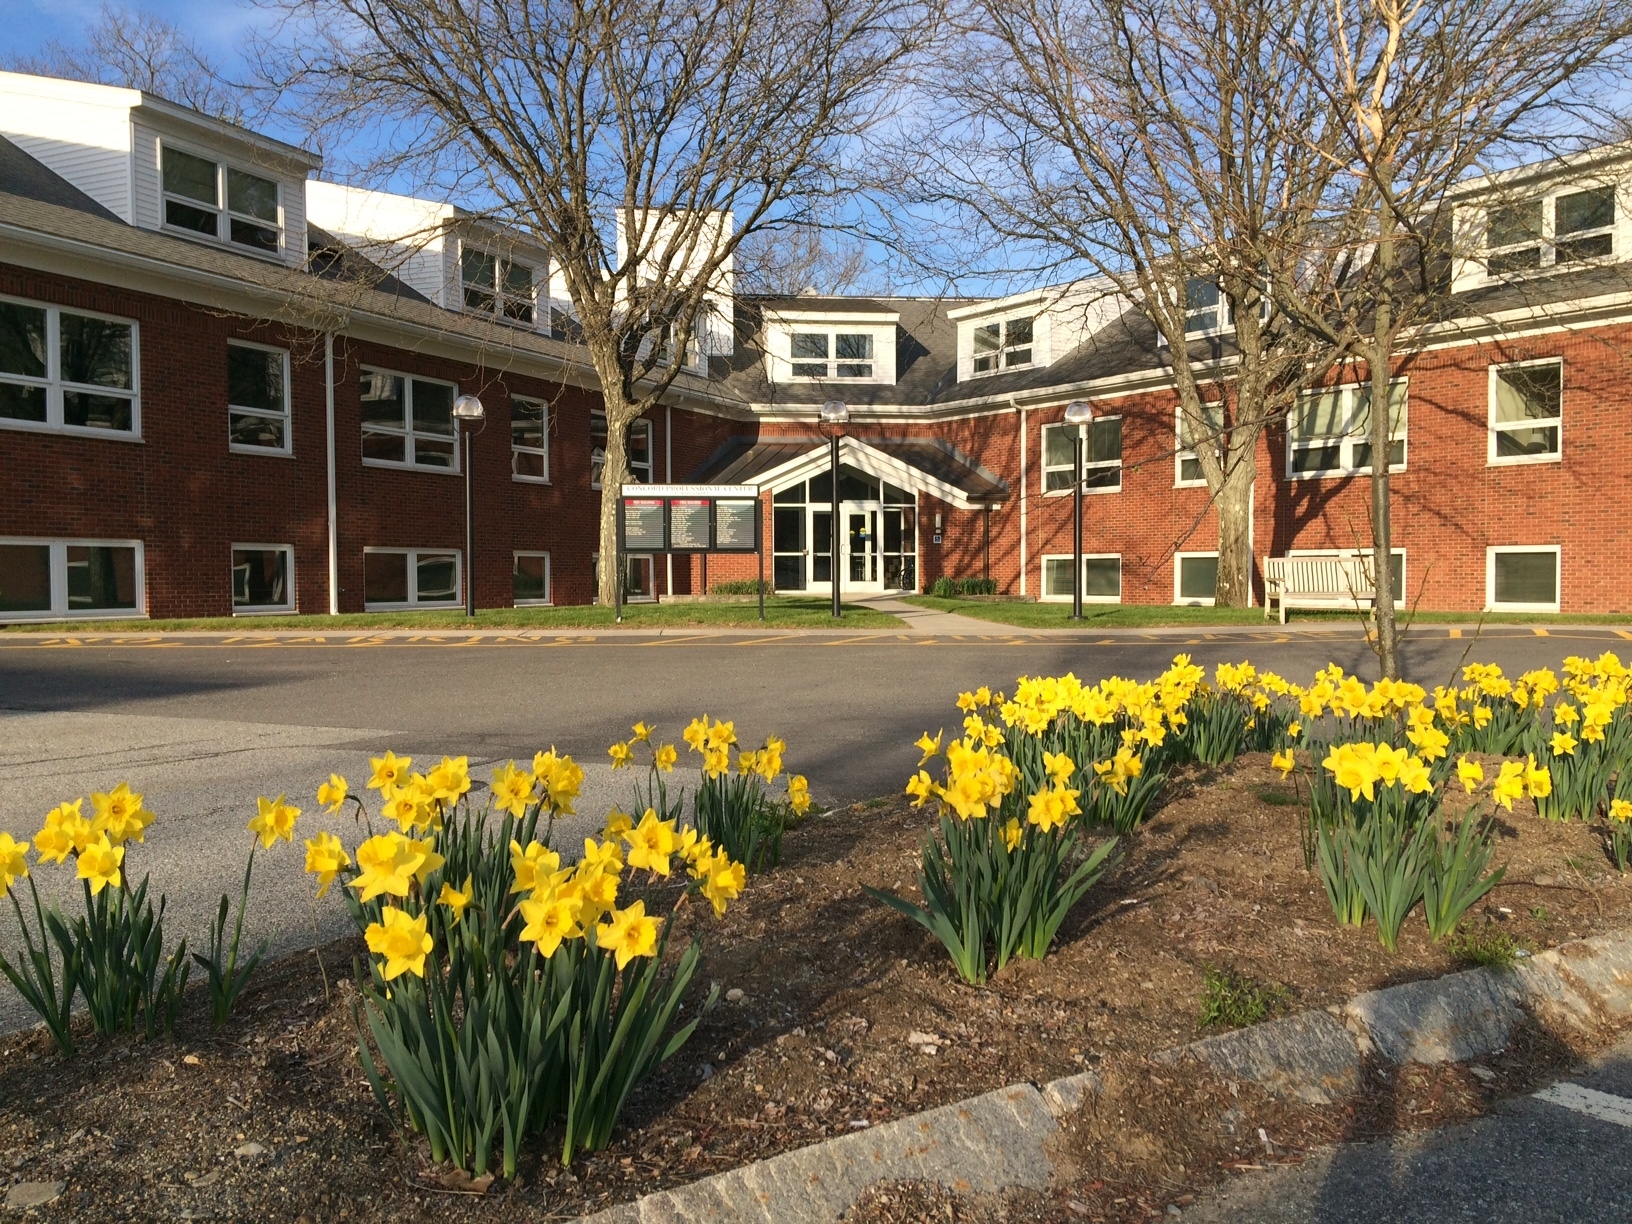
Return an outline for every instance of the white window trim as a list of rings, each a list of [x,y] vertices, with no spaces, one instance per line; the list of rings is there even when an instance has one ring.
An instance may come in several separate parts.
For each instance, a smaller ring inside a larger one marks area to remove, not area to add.
[[[512,599],[515,607],[540,607],[553,606],[553,574],[551,566],[551,555],[548,551],[530,550],[516,550],[513,554],[513,575],[515,559],[526,557],[542,558],[544,564],[544,575],[545,597],[541,600],[534,599],[518,600]]]
[[[1215,606],[1216,596],[1196,599],[1182,597],[1180,593],[1182,561],[1189,558],[1217,558],[1219,554],[1216,550],[1193,552],[1178,552],[1174,554],[1173,576],[1174,586],[1174,597],[1173,602],[1175,606]]]
[[[165,137],[161,139],[156,170],[159,196],[159,221],[161,230],[170,235],[201,241],[211,241],[211,236],[201,231],[168,223],[166,202],[171,199],[194,208],[201,208],[203,202],[171,193],[165,190],[163,156],[165,148],[173,148],[215,165],[217,201],[214,210],[218,221],[213,241],[233,251],[265,259],[282,261],[288,246],[287,210],[285,200],[285,183],[262,167],[252,167],[230,162],[220,154]],[[275,226],[278,235],[277,250],[271,251],[232,240],[230,227],[233,216],[260,228],[274,228],[267,220],[243,214],[233,214],[229,208],[226,174],[228,167],[274,184],[278,198],[278,214]]]
[[[1370,432],[1363,435],[1350,432],[1322,436],[1313,440],[1299,440],[1294,438],[1293,421],[1289,415],[1286,424],[1286,479],[1293,480],[1341,479],[1371,473],[1371,464],[1357,465],[1353,457],[1356,446],[1370,444]],[[1306,472],[1294,472],[1292,459],[1297,451],[1320,448],[1335,443],[1339,448],[1340,467]],[[1390,435],[1390,440],[1402,442],[1404,453],[1401,463],[1388,465],[1390,474],[1407,471],[1409,460],[1410,391],[1408,378],[1390,379],[1390,387],[1405,387],[1406,395],[1399,433]],[[1346,426],[1352,423],[1356,409],[1355,404],[1361,392],[1370,389],[1370,382],[1311,388],[1299,395],[1340,393],[1344,396],[1342,414]],[[1295,414],[1299,409],[1295,400],[1290,412]]]
[[[102,312],[59,306],[55,304],[1,294],[0,301],[44,310],[46,314],[47,373],[44,379],[0,372],[0,381],[14,385],[46,388],[46,420],[42,422],[0,418],[0,428],[63,434],[141,443],[141,410],[140,329],[137,320]],[[65,383],[61,377],[61,339],[60,316],[65,312],[70,315],[100,319],[127,325],[131,330],[131,388],[129,392],[90,384]],[[66,424],[63,419],[65,390],[128,398],[131,404],[131,430],[125,431]]]
[[[366,602],[366,575],[364,583],[366,611],[402,611],[456,608],[463,607],[464,575],[462,550],[436,547],[416,548],[364,547],[363,554],[393,554],[407,556],[408,602]],[[454,557],[456,565],[455,598],[451,600],[426,602],[418,600],[417,577],[418,561],[421,554]]]
[[[51,609],[44,611],[0,612],[0,623],[59,621],[137,619],[146,617],[145,565],[144,546],[142,540],[120,539],[40,537],[0,537],[0,545],[48,546],[50,550],[49,567],[51,594]],[[68,605],[67,552],[68,547],[124,547],[134,549],[133,579],[137,606],[133,609],[75,610]]]
[[[285,554],[285,573],[287,597],[283,605],[260,605],[240,607],[234,597],[232,615],[242,617],[273,615],[296,611],[295,553],[292,544],[232,543],[230,552],[248,551],[281,552]]]
[[[1561,609],[1562,583],[1561,547],[1557,545],[1512,545],[1486,547],[1486,570],[1487,585],[1485,611],[1558,613]],[[1497,554],[1526,554],[1551,552],[1555,559],[1555,600],[1550,603],[1497,603],[1495,595],[1496,587],[1495,565]]]
[[[360,363],[358,373],[373,372],[404,379],[403,402],[403,431],[405,456],[413,451],[415,438],[423,437],[443,442],[448,441],[448,435],[416,433],[413,427],[412,382],[418,381],[452,388],[454,401],[459,397],[459,384],[372,364]],[[458,418],[454,418],[452,439],[454,463],[448,467],[418,463],[410,459],[399,461],[362,457],[363,466],[458,476],[462,473],[464,447]],[[360,423],[359,444],[360,450],[367,423]]]
[[[655,456],[653,450],[655,435],[652,422],[644,416],[630,423],[631,432],[637,428],[644,428],[647,435],[647,463],[642,465],[647,475],[647,479],[636,483],[653,483],[653,469],[655,462]],[[604,449],[591,447],[591,490],[600,490],[602,486],[601,480],[594,474],[599,470],[594,460],[598,457],[602,458],[604,468]],[[605,413],[598,410],[591,410],[591,437],[593,438],[593,420],[598,415],[605,421]],[[626,448],[626,465],[630,468],[629,474],[632,480],[634,476],[634,466],[627,463],[627,445]]]
[[[517,403],[539,407],[542,411],[542,427],[541,434],[543,443],[541,447],[520,446],[515,443],[512,430],[512,480],[519,482],[546,485],[551,484],[550,437],[552,406],[549,401],[534,396],[511,396],[511,410],[513,415]],[[542,477],[516,473],[514,457],[519,453],[542,455],[544,473]]]
[[[1125,467],[1124,460],[1091,462],[1085,457],[1089,426],[1080,425],[1075,428],[1084,439],[1085,453],[1083,465],[1084,496],[1117,494],[1123,491],[1122,473]],[[1040,495],[1046,498],[1070,497],[1072,493],[1071,487],[1050,490],[1047,486],[1050,472],[1069,471],[1075,466],[1074,461],[1069,465],[1049,465],[1046,460],[1047,452],[1047,430],[1052,429],[1070,429],[1069,425],[1063,421],[1045,423],[1040,428]],[[1119,473],[1115,487],[1090,487],[1087,482],[1091,473],[1114,469]],[[1121,413],[1094,417],[1094,422],[1125,419]]]
[[[653,584],[653,594],[644,596],[626,597],[621,601],[625,604],[654,604],[660,602],[656,589],[657,571],[655,565],[655,554],[642,552],[623,554],[625,564],[631,561],[645,561],[651,568]],[[591,554],[592,574],[595,578],[594,591],[592,598],[592,605],[599,605],[599,575],[598,570],[600,555],[597,551]]]
[[[231,442],[231,417],[234,412],[265,419],[274,419],[271,415],[259,409],[231,404],[230,383],[228,401],[229,451],[238,454],[293,457],[291,364],[288,351],[277,347],[244,340],[232,339],[227,342],[229,348],[238,347],[279,354],[282,362],[283,411],[280,418],[284,425],[284,444],[281,448],[245,445]]]
[[[1487,465],[1494,467],[1519,466],[1562,462],[1564,442],[1564,406],[1565,390],[1563,360],[1560,356],[1497,364],[1489,366],[1487,418]],[[1496,419],[1497,403],[1497,389],[1500,371],[1555,366],[1559,369],[1560,402],[1558,418],[1541,418],[1530,422],[1498,423]],[[1497,434],[1536,428],[1556,428],[1558,432],[1558,449],[1551,454],[1533,455],[1499,456],[1497,450]]]
[[[535,264],[498,253],[476,244],[460,242],[460,309],[467,313],[491,318],[523,328],[537,329],[539,325],[541,301],[539,291],[538,268]],[[486,286],[464,279],[463,256],[467,253],[483,255],[494,262],[494,285]],[[529,273],[529,290],[525,299],[503,289],[503,274],[510,267],[524,267]],[[465,290],[468,285],[493,296],[493,305],[489,310],[469,305],[465,298]],[[515,318],[505,312],[506,304],[511,302],[525,304],[532,312],[531,320]]]
[[[1541,205],[1541,231],[1534,240],[1492,248],[1487,245],[1491,213],[1503,207],[1501,202],[1485,207],[1480,218],[1480,248],[1476,261],[1484,284],[1497,284],[1610,263],[1622,257],[1621,229],[1625,204],[1619,184],[1612,180],[1568,183],[1522,200],[1514,200],[1515,204],[1539,201]],[[1559,198],[1607,187],[1614,189],[1615,220],[1608,226],[1569,234],[1563,240],[1567,242],[1608,234],[1611,239],[1611,254],[1557,262],[1557,251],[1556,209]],[[1507,253],[1525,250],[1533,246],[1539,248],[1538,267],[1501,272],[1491,272],[1489,265],[1492,258]]]
[[[1351,549],[1288,549],[1285,555],[1289,557],[1307,557],[1311,558],[1330,557],[1341,559],[1352,559],[1362,557],[1371,558],[1372,549]],[[1401,586],[1394,600],[1395,609],[1403,609],[1406,605],[1406,595],[1409,590],[1409,562],[1406,549],[1402,547],[1393,547],[1390,552],[1401,557]]]
[[[1122,573],[1122,556],[1118,553],[1085,552],[1082,556],[1084,565],[1083,580],[1084,586],[1083,603],[1117,605],[1121,603]],[[1118,562],[1118,595],[1114,597],[1088,595],[1086,589],[1086,566],[1088,561],[1113,559]],[[1071,603],[1073,598],[1071,594],[1048,595],[1047,573],[1049,561],[1072,562],[1072,553],[1049,553],[1041,556],[1040,585],[1039,602],[1050,603]]]
[[[1012,370],[1032,369],[1038,365],[1036,353],[1037,346],[1036,327],[1040,315],[1023,313],[995,319],[984,319],[971,324],[970,339],[970,369],[972,378],[988,377]],[[976,353],[974,346],[974,335],[980,330],[995,324],[999,330],[999,347],[987,353]],[[1008,323],[1028,319],[1032,322],[1033,332],[1031,340],[1013,344],[1007,343]],[[1030,350],[1031,356],[1027,361],[1011,363],[1007,360],[1010,354],[1022,350]],[[992,357],[996,363],[992,369],[979,370],[975,364],[981,357]]]
[[[847,327],[837,324],[788,324],[787,331],[789,349],[788,364],[788,382],[795,385],[830,382],[867,384],[881,381],[878,374],[880,341],[875,329],[870,327]],[[794,372],[793,366],[814,364],[817,359],[796,357],[791,354],[795,334],[821,334],[827,337],[830,356],[822,363],[829,372],[819,376]],[[852,365],[864,362],[872,368],[870,374],[839,376],[836,371],[842,360],[837,355],[837,337],[841,335],[866,336],[871,342],[873,356],[866,359],[843,360],[841,364]]]
[[[1233,304],[1219,285],[1219,303],[1210,309],[1218,311],[1221,321],[1209,327],[1193,330],[1188,329],[1191,317],[1199,311],[1190,311],[1187,305],[1188,285],[1187,281],[1183,298],[1177,305],[1184,310],[1186,341],[1230,335],[1236,331],[1236,321]],[[1267,293],[1261,296],[1260,319],[1266,320],[1270,317],[1271,303],[1269,297]],[[1169,347],[1165,333],[1158,329],[1157,336],[1157,347]],[[1207,278],[1198,278],[1192,278],[1200,281]]]
[[[1175,407],[1175,475],[1174,488],[1207,488],[1205,476],[1196,480],[1185,480],[1182,475],[1184,460],[1189,459],[1198,459],[1197,452],[1193,449],[1182,449],[1183,443],[1184,410],[1182,404]],[[1222,401],[1209,401],[1204,404],[1204,408],[1218,406],[1222,410]]]

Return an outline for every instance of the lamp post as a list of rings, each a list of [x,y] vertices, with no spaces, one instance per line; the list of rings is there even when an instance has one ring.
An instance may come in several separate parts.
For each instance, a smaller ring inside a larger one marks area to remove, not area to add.
[[[472,459],[470,426],[480,422],[485,429],[485,409],[479,398],[473,395],[462,395],[456,399],[452,410],[456,423],[462,423],[461,436],[465,486],[465,597],[467,617],[475,618],[475,576]]]
[[[1064,416],[1065,423],[1076,428],[1074,443],[1073,520],[1073,610],[1071,616],[1072,621],[1081,621],[1083,614],[1083,577],[1082,502],[1084,475],[1084,427],[1092,427],[1093,411],[1088,401],[1076,400],[1067,405]]]
[[[841,618],[840,551],[839,441],[841,427],[848,422],[849,412],[845,402],[835,399],[823,403],[819,415],[819,430],[829,438],[830,450],[831,506],[830,529],[830,567],[832,602],[832,616],[836,619]]]

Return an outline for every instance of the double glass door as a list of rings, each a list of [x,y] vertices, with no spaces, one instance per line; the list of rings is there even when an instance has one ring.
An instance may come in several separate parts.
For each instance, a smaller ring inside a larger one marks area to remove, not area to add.
[[[841,500],[838,507],[838,533],[834,532],[829,480],[819,479],[774,493],[773,567],[776,590],[830,592],[836,561],[843,591],[858,594],[916,590],[916,511],[914,495],[889,484],[846,469],[840,483]]]

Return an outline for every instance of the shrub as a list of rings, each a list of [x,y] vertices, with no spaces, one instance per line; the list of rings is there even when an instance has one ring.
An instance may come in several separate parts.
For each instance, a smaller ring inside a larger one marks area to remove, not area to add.
[[[725,580],[714,583],[710,588],[710,594],[726,596],[757,596],[764,587],[764,592],[768,597],[772,592],[770,584],[757,579],[739,579],[737,580]]]
[[[931,585],[929,595],[941,598],[956,598],[970,596],[989,596],[997,594],[997,585],[994,579],[983,577],[971,577],[957,578],[942,576]]]
[[[1241,973],[1231,970],[1208,969],[1205,974],[1198,1029],[1244,1027],[1259,1023],[1289,1005],[1292,999],[1291,992],[1284,986],[1261,987]]]
[[[1476,931],[1465,931],[1449,942],[1448,949],[1455,958],[1466,965],[1499,968],[1511,968],[1517,960],[1522,949],[1509,933],[1487,926]]]

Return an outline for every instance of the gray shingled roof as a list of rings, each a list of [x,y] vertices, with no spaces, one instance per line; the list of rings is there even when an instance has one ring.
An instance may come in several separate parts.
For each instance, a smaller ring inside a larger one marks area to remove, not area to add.
[[[0,135],[0,191],[28,200],[86,213],[119,224],[123,224],[115,214],[8,140]]]
[[[881,451],[961,491],[971,502],[999,504],[1009,495],[1008,483],[964,452],[936,437],[871,437],[853,433],[854,440]],[[755,484],[763,474],[827,444],[810,438],[765,436],[757,438],[737,437],[729,439],[685,479],[687,483],[730,484]]]

